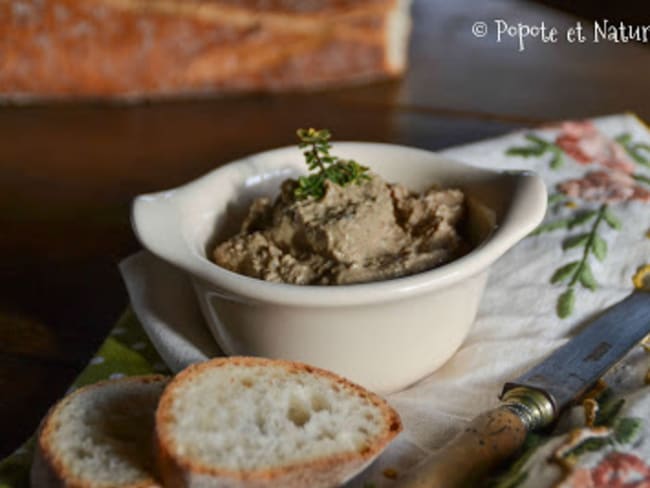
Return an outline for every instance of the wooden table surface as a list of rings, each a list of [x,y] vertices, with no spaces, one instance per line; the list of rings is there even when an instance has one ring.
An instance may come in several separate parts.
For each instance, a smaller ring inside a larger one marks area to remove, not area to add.
[[[580,19],[539,2],[458,0],[415,0],[410,69],[403,80],[310,94],[207,99],[134,105],[62,104],[0,108],[0,344],[0,457],[8,454],[30,435],[49,406],[61,396],[92,355],[127,304],[127,296],[116,267],[120,259],[139,249],[129,224],[129,205],[134,195],[175,186],[228,161],[248,153],[295,142],[295,128],[310,126],[331,128],[336,139],[387,141],[434,149],[497,135],[514,129],[560,119],[588,117],[631,110],[650,120],[650,100],[646,88],[650,73],[650,48],[639,43],[597,43],[571,44],[562,39],[552,45],[529,39],[522,53],[512,38],[496,43],[493,19],[555,26],[561,32]],[[485,20],[491,30],[486,38],[477,38],[470,32],[473,22]]]

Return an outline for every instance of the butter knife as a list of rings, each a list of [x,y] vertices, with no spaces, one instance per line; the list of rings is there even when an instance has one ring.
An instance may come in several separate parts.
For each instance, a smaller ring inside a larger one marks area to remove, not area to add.
[[[611,367],[650,332],[650,293],[636,291],[598,317],[567,343],[542,362],[516,379],[504,385],[499,406],[478,416],[460,434],[441,450],[423,461],[394,485],[401,488],[446,488],[460,486],[472,486],[489,472],[517,453],[524,443],[527,433],[550,425],[564,408],[580,397]]]

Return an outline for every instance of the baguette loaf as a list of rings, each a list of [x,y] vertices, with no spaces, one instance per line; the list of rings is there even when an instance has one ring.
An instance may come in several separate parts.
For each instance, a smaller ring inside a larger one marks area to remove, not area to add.
[[[234,357],[216,359],[190,367],[179,374],[165,389],[156,414],[156,444],[158,465],[165,486],[201,488],[219,487],[256,488],[276,486],[285,488],[302,487],[312,488],[338,486],[363,468],[386,447],[402,428],[399,415],[378,396],[332,373],[299,363],[255,358]]]
[[[53,407],[44,420],[39,433],[34,461],[31,472],[31,483],[33,487],[44,488],[60,487],[79,488],[151,488],[160,486],[153,475],[154,469],[152,444],[154,415],[159,398],[168,379],[162,376],[152,375],[101,382],[78,390],[66,397]]]
[[[155,97],[186,94],[303,89],[395,76],[404,71],[409,27],[409,0],[11,0],[0,0],[0,98],[11,99],[81,96],[86,97]]]

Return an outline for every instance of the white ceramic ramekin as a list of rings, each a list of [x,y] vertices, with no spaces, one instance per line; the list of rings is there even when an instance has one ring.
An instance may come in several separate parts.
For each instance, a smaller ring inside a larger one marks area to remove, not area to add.
[[[159,257],[186,271],[191,278],[206,321],[218,343],[227,354],[249,355],[297,360],[334,371],[374,391],[385,393],[404,388],[442,365],[460,346],[474,320],[490,265],[519,240],[536,227],[542,219],[546,208],[546,189],[540,177],[527,172],[498,172],[475,168],[445,159],[429,151],[387,144],[351,143],[334,143],[333,153],[368,166],[389,181],[400,182],[417,191],[425,190],[434,183],[463,189],[470,198],[470,228],[481,240],[470,253],[446,265],[410,276],[386,281],[342,286],[305,286],[271,283],[230,272],[212,263],[207,256],[216,241],[234,232],[253,198],[263,195],[275,196],[282,180],[306,172],[303,154],[295,147],[282,148],[257,154],[221,167],[194,181],[173,190],[139,196],[133,204],[133,228],[143,246]]]

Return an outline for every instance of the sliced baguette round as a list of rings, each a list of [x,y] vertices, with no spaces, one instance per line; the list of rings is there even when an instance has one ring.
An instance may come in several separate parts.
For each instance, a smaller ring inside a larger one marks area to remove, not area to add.
[[[398,414],[380,397],[330,372],[296,362],[247,357],[232,357],[215,359],[191,366],[176,376],[166,388],[161,398],[156,415],[156,449],[161,478],[166,486],[199,488],[222,487],[327,487],[340,485],[371,462],[403,428]]]
[[[73,488],[151,488],[160,486],[154,475],[154,459],[152,446],[155,410],[161,394],[169,379],[158,374],[104,381],[78,389],[58,402],[50,411],[43,421],[38,436],[35,456],[31,471],[31,485],[40,488],[62,487]]]

